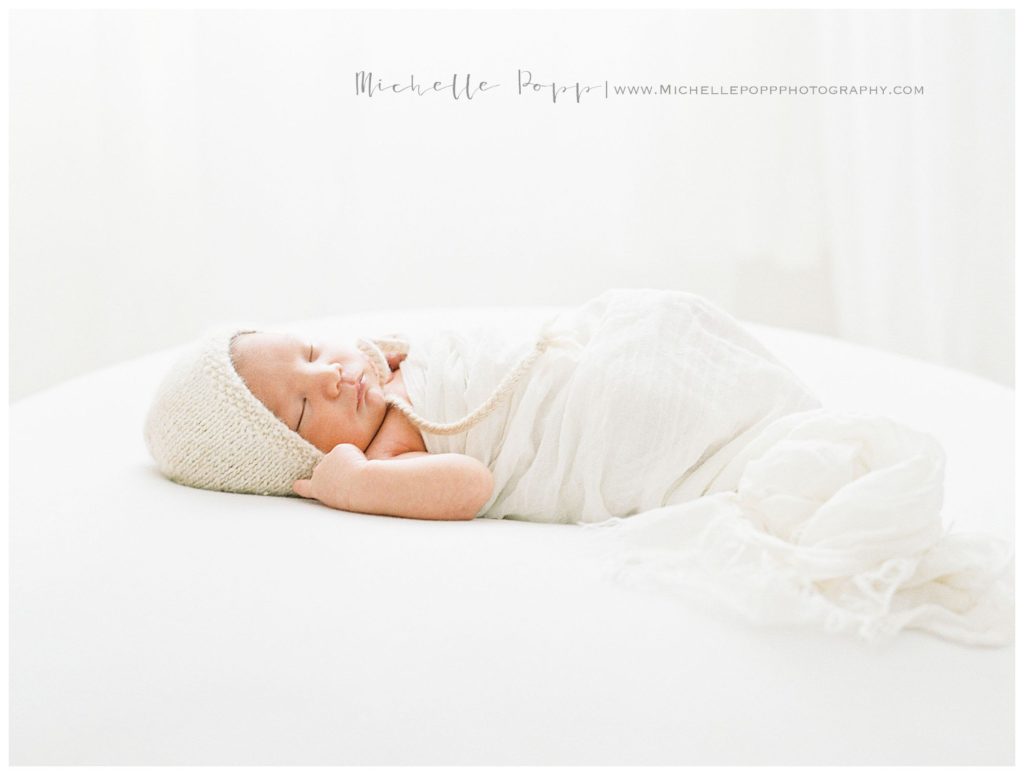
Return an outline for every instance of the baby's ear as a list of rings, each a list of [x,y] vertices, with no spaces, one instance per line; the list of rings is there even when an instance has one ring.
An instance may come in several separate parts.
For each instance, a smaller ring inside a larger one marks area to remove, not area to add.
[[[397,369],[399,365],[406,357],[406,353],[390,353],[386,356],[389,368],[393,371]]]

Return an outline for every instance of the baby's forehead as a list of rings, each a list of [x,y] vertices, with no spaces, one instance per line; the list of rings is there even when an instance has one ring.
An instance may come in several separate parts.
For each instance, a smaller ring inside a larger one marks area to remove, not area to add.
[[[305,346],[302,338],[295,334],[282,332],[245,332],[234,337],[231,343],[231,355],[236,364],[245,361],[251,357],[258,356],[260,360],[277,359],[293,355],[295,351]]]
[[[309,358],[311,352],[334,354],[353,353],[358,350],[358,337],[349,333],[329,330],[280,330],[276,331],[251,331],[238,334],[233,340],[231,346],[231,357],[237,369],[240,363],[257,360],[263,364],[290,361],[297,356]]]

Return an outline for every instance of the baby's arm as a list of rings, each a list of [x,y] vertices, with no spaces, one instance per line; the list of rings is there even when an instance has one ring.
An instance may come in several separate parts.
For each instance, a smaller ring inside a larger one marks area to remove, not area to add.
[[[315,498],[332,507],[355,512],[424,519],[447,520],[468,520],[473,518],[492,495],[494,477],[485,465],[468,456],[454,453],[434,454],[411,452],[391,458],[367,460],[359,447],[343,443],[326,455],[316,467],[310,480],[297,480],[294,486],[295,492],[304,497]]]

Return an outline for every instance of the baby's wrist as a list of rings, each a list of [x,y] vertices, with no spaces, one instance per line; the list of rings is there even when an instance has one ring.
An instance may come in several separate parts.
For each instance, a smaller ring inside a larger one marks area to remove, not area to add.
[[[373,503],[370,467],[370,461],[364,459],[360,461],[356,461],[338,484],[337,490],[339,498],[345,505],[341,507],[345,510],[363,513],[377,513],[372,510]]]

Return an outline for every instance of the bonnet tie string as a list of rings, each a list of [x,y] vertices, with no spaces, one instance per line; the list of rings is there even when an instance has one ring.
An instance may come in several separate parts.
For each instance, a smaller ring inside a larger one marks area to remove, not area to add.
[[[402,399],[392,394],[385,396],[385,401],[398,410],[422,431],[436,435],[453,435],[464,432],[488,416],[500,403],[511,395],[513,389],[540,356],[551,347],[581,348],[580,344],[572,338],[552,333],[546,333],[538,338],[533,349],[522,359],[515,369],[509,372],[484,403],[458,421],[446,423],[436,423],[421,417]],[[371,365],[377,373],[381,385],[388,380],[389,369],[384,352],[407,352],[408,344],[397,337],[391,339],[359,340],[360,347],[370,358]]]

